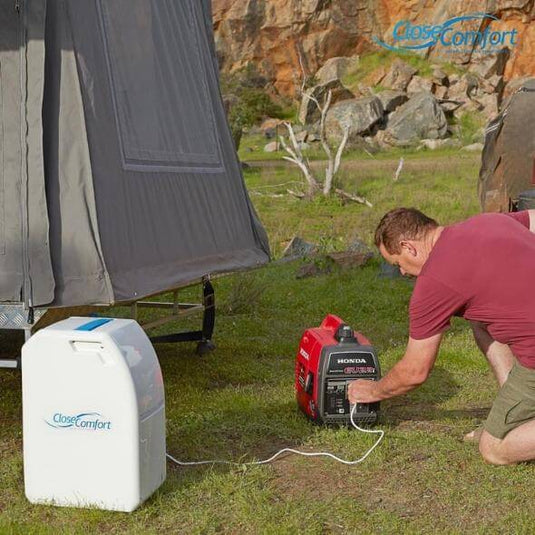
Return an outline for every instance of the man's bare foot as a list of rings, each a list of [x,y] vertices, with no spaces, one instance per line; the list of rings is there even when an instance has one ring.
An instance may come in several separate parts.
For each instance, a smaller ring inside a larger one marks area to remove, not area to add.
[[[480,438],[483,431],[483,426],[481,426],[468,433],[463,437],[463,441],[468,442],[472,442],[479,443]]]

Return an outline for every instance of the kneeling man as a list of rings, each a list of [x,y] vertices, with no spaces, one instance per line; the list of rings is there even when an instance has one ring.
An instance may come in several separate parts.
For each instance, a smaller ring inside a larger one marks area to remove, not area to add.
[[[480,214],[460,223],[444,227],[416,209],[399,208],[388,212],[382,219],[376,231],[375,242],[386,261],[399,267],[401,273],[417,277],[409,308],[410,336],[404,356],[380,381],[356,380],[349,385],[348,396],[351,403],[379,401],[408,392],[424,382],[433,368],[443,333],[449,327],[451,316],[460,316],[470,321],[477,344],[487,358],[501,388],[488,416],[479,440],[479,449],[485,460],[493,464],[508,464],[535,459],[535,233],[535,210],[506,214]]]

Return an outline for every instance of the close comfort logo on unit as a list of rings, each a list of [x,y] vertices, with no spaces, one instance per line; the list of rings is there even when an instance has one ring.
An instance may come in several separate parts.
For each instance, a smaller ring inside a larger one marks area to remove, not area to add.
[[[451,53],[476,50],[482,53],[494,53],[504,46],[515,47],[518,43],[518,31],[514,29],[504,31],[489,27],[491,23],[499,23],[500,21],[496,16],[486,13],[474,13],[451,18],[439,24],[420,24],[407,20],[400,20],[394,26],[391,38],[392,44],[386,43],[377,37],[373,37],[374,42],[383,47],[393,51],[401,52],[416,51],[430,48],[436,45],[442,45],[442,52]],[[485,29],[475,30],[462,27],[470,20],[482,26],[485,22],[489,24]]]
[[[69,429],[67,428],[90,430],[90,431],[103,430],[111,430],[111,421],[103,419],[101,414],[96,412],[89,412],[72,415],[64,414],[60,412],[56,412],[49,420],[44,421],[50,426],[57,429]]]

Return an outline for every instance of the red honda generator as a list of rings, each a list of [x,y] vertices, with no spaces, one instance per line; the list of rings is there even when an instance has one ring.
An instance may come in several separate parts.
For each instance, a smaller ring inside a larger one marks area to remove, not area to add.
[[[350,425],[350,406],[347,396],[348,383],[356,379],[378,380],[380,376],[380,366],[375,352],[368,339],[343,322],[339,317],[330,314],[326,316],[319,327],[307,329],[301,339],[296,359],[295,380],[296,395],[299,408],[313,421],[326,424]],[[355,423],[376,423],[378,416],[380,403],[358,403],[353,416]]]

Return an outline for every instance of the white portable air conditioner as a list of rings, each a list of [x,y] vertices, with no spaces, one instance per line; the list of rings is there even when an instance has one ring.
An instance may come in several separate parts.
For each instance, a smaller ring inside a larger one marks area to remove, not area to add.
[[[133,511],[160,486],[166,477],[164,388],[161,371],[155,352],[147,336],[134,320],[74,317],[40,330],[26,342],[22,350],[24,473],[26,495],[30,502],[125,511]]]

